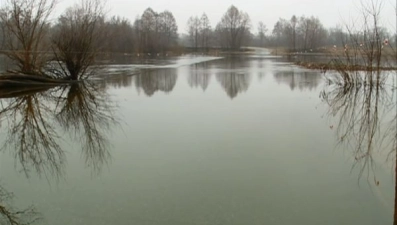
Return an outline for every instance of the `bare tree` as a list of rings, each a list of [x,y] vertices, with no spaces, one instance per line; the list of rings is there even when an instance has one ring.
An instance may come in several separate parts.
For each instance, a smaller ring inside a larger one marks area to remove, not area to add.
[[[197,51],[199,47],[204,48],[208,48],[210,44],[210,37],[212,32],[210,22],[207,15],[204,12],[201,17],[195,16],[191,16],[188,21],[187,24],[187,29],[191,45],[197,50],[195,51]]]
[[[340,45],[342,43],[346,43],[346,40],[348,36],[346,32],[344,32],[343,28],[340,26],[338,25],[329,29],[328,28],[327,43],[325,44],[329,45],[334,46]]]
[[[351,85],[359,83],[363,85],[367,85],[371,86],[380,84],[384,86],[387,76],[382,75],[381,71],[388,67],[389,59],[393,63],[394,59],[394,55],[390,54],[393,50],[389,43],[388,38],[389,35],[386,29],[382,28],[380,15],[382,10],[383,2],[379,0],[372,0],[367,2],[361,1],[361,18],[360,23],[345,24],[346,36],[343,41],[344,50],[342,55],[337,50],[333,62],[338,68],[339,74],[345,83],[350,83]],[[362,77],[357,77],[355,74],[349,73],[349,70],[358,70],[375,71],[372,73],[367,73]],[[377,79],[371,77],[376,75]]]
[[[221,20],[217,25],[217,29],[221,35],[221,42],[226,42],[228,48],[234,50],[238,50],[242,45],[242,44],[249,35],[250,33],[250,19],[247,13],[240,11],[239,9],[232,5],[223,16]]]
[[[204,13],[203,13],[200,19],[200,31],[201,43],[201,47],[206,48],[208,48],[210,44],[211,28],[210,22],[207,15]]]
[[[289,21],[280,17],[279,21],[275,25],[273,31],[274,38],[277,45],[282,46],[288,47],[291,51],[295,51],[298,49],[304,50],[317,48],[323,44],[327,38],[327,32],[324,28],[319,19],[312,16],[308,18],[303,16],[298,19],[294,14]]]
[[[105,26],[106,31],[105,48],[103,49],[107,52],[118,53],[132,53],[136,45],[136,39],[133,27],[128,19],[124,18],[117,17],[113,17],[108,21],[106,23],[106,28]]]
[[[139,30],[140,48],[140,51],[147,53],[154,53],[156,48],[155,43],[156,38],[157,20],[157,14],[153,9],[149,8],[144,11],[144,12],[141,17],[141,19],[137,21],[138,26]]]
[[[290,33],[292,33],[291,37],[292,41],[293,51],[296,51],[296,32],[298,20],[296,16],[294,15],[293,15],[290,20],[291,27],[290,25],[292,32]]]
[[[140,52],[142,52],[143,44],[143,30],[141,20],[139,16],[137,16],[134,21],[133,26],[133,32],[136,39],[136,42],[135,51],[139,53]]]
[[[147,8],[144,12],[141,17],[136,19],[134,23],[134,32],[137,39],[139,43],[138,48],[138,52],[147,53],[149,56],[154,53],[160,54],[159,53],[168,51],[177,44],[178,33],[177,35],[178,27],[176,21],[173,15],[170,11],[164,11],[160,13],[155,12],[152,8]]]
[[[307,18],[303,16],[299,19],[299,23],[297,28],[301,39],[302,41],[301,46],[304,50],[317,48],[317,47],[321,45],[322,41],[326,39],[327,33],[326,35],[326,31],[318,18],[314,17]]]
[[[352,46],[353,54],[356,55],[358,54],[360,58],[364,55],[364,62],[368,67],[372,68],[372,65],[376,65],[377,70],[380,69],[383,50],[384,40],[388,37],[384,34],[388,32],[382,32],[380,21],[380,15],[383,4],[380,0],[372,0],[369,2],[361,2],[362,18],[363,23],[362,27],[357,28],[353,26],[346,26],[349,34],[349,44]],[[364,35],[359,35],[360,32]],[[346,51],[347,55],[350,52]]]
[[[170,11],[164,11],[159,14],[158,19],[159,27],[158,32],[160,33],[159,38],[160,44],[159,42],[161,52],[166,52],[171,47],[175,45],[177,40],[178,34],[177,35],[178,27],[176,21],[173,15]]]
[[[190,17],[187,23],[188,28],[188,32],[191,42],[191,43],[196,50],[198,49],[200,40],[200,35],[201,23],[200,19],[196,16],[192,17]]]
[[[65,13],[60,17],[56,26],[53,37],[54,51],[57,60],[61,69],[59,70],[61,75],[66,76],[72,80],[76,80],[86,75],[87,70],[94,62],[96,54],[100,51],[100,42],[104,35],[104,29],[100,29],[104,24],[104,8],[102,0],[81,0],[80,4],[79,4],[67,9]]]
[[[5,6],[0,9],[0,19],[3,36],[4,54],[15,62],[20,72],[26,74],[43,75],[42,68],[46,61],[46,55],[45,54],[48,49],[48,45],[45,41],[47,37],[49,25],[48,23],[48,19],[56,4],[56,0],[7,0]]]
[[[281,17],[276,23],[274,26],[272,33],[275,38],[275,44],[277,45],[281,45],[282,41],[283,43],[282,39],[285,38],[285,28],[287,23],[285,19],[281,19]]]
[[[268,30],[265,24],[261,21],[258,24],[258,34],[260,41],[260,47],[263,47],[266,33]]]

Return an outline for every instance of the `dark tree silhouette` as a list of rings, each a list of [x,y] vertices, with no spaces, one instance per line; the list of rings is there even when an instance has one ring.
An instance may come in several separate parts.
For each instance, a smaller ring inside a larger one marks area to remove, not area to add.
[[[60,69],[56,71],[58,75],[65,76],[72,80],[77,80],[85,76],[90,75],[87,70],[93,65],[95,58],[101,47],[101,41],[103,41],[104,35],[104,14],[103,5],[101,0],[82,0],[80,4],[66,10],[66,12],[58,19],[58,23],[54,29],[53,35],[54,53]]]
[[[4,54],[13,61],[15,62],[18,68],[18,72],[26,74],[43,75],[42,69],[48,59],[45,52],[49,50],[48,34],[49,26],[48,19],[55,6],[56,0],[7,0],[5,6],[0,9],[0,24],[3,36]]]

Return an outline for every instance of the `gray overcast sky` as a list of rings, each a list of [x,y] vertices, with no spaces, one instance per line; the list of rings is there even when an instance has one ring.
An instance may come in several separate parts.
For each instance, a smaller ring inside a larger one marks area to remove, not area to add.
[[[357,18],[357,14],[360,6],[360,1],[369,2],[372,0],[199,0],[195,1],[169,0],[107,0],[107,7],[109,10],[109,15],[117,15],[128,18],[132,23],[136,16],[141,15],[146,8],[151,7],[157,12],[165,10],[171,11],[176,19],[180,33],[186,33],[186,24],[189,17],[193,15],[200,15],[204,12],[207,14],[211,22],[212,27],[215,27],[218,22],[226,11],[232,4],[241,10],[247,12],[250,16],[253,27],[253,32],[256,32],[256,26],[259,21],[263,21],[271,32],[275,23],[280,17],[288,19],[293,15],[302,16],[300,15],[311,16],[317,16],[326,27],[333,27],[344,20],[348,22],[350,18]],[[395,10],[396,0],[377,0],[383,3],[382,20],[391,32],[395,32],[396,17]],[[72,5],[78,0],[61,0],[57,10],[57,14],[67,7]]]

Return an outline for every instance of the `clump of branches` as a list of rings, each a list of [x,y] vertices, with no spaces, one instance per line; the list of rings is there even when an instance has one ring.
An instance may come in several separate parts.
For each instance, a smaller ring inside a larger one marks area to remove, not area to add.
[[[104,26],[104,7],[101,0],[81,0],[80,4],[70,8],[59,18],[57,26],[55,28],[52,40],[54,47],[54,52],[56,61],[59,62],[59,72],[65,76],[72,80],[76,80],[84,76],[89,68],[94,63],[96,54],[100,51],[100,41],[103,41],[104,33],[101,27]]]
[[[384,86],[387,80],[389,73],[382,71],[370,71],[352,70],[348,70],[347,72],[345,67],[339,65],[335,67],[337,74],[332,74],[325,77],[329,84],[334,84],[338,85],[342,88],[351,88],[354,86]]]
[[[3,38],[3,53],[15,63],[18,69],[14,72],[21,74],[47,76],[53,78],[66,78],[72,80],[76,80],[81,78],[85,75],[89,75],[88,71],[90,66],[94,64],[96,55],[100,50],[100,42],[103,42],[104,34],[104,5],[101,0],[81,0],[81,3],[67,9],[65,13],[58,18],[58,23],[52,28],[49,22],[49,18],[56,4],[57,0],[7,0],[5,6],[0,9],[0,26],[2,30]]]
[[[7,0],[5,6],[0,9],[0,24],[3,36],[3,53],[9,58],[15,62],[20,73],[36,75],[44,75],[42,69],[48,58],[48,40],[47,42],[49,27],[48,19],[55,6],[56,0]]]
[[[347,35],[342,41],[343,47],[343,54],[336,53],[336,57],[332,61],[334,68],[339,72],[340,78],[345,84],[357,84],[359,83],[365,85],[383,85],[385,80],[381,75],[381,71],[387,69],[386,65],[389,54],[385,54],[385,50],[393,51],[389,43],[386,29],[381,27],[380,15],[382,7],[382,2],[378,0],[372,0],[368,2],[361,2],[361,19],[359,25],[346,25]],[[363,75],[356,71],[369,71]],[[376,76],[376,79],[375,79],[371,76]]]
[[[240,10],[236,7],[232,5],[228,9],[216,27],[216,32],[219,37],[219,42],[222,46],[227,48],[231,50],[239,50],[244,43],[248,38],[250,34],[251,22],[250,18],[248,14]]]
[[[1,186],[0,187],[0,224],[9,225],[25,225],[32,224],[40,220],[41,219],[39,213],[32,206],[22,210],[17,210],[12,207],[9,203],[12,199],[14,194],[10,193]]]

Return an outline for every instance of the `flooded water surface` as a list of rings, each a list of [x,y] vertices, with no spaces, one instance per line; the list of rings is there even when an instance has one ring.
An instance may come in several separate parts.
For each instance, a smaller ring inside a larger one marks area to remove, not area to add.
[[[37,224],[63,225],[68,224],[127,224],[156,225],[275,224],[304,224],[308,225],[329,224],[352,225],[393,224],[395,187],[395,153],[393,149],[395,134],[395,94],[389,84],[379,88],[341,88],[326,82],[327,74],[297,67],[283,59],[261,54],[220,58],[186,56],[149,66],[128,64],[108,65],[102,76],[103,80],[46,90],[13,98],[2,98],[1,125],[0,184],[4,190],[13,194],[13,198],[1,204],[20,210],[33,207],[37,214],[28,216],[27,220],[38,217]]]

